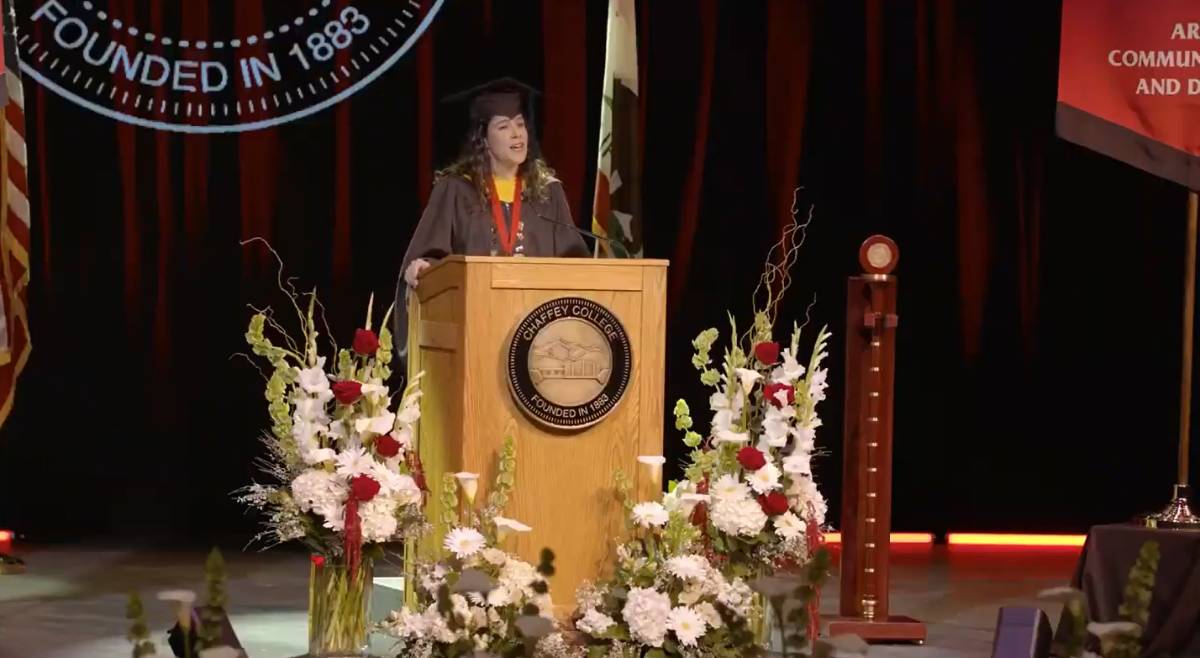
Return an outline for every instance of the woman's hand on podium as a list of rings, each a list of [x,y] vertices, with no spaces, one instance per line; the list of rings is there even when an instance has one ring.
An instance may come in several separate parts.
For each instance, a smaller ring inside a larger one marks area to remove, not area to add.
[[[404,274],[405,280],[409,287],[416,288],[419,282],[418,279],[421,272],[429,267],[430,263],[424,259],[419,258],[412,261],[406,269]]]

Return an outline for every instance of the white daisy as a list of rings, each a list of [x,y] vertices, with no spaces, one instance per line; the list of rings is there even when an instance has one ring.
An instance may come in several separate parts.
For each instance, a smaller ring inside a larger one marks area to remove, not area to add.
[[[472,556],[481,550],[485,545],[485,538],[476,529],[456,527],[447,534],[444,540],[444,547],[456,555],[461,560]]]
[[[336,460],[337,464],[336,474],[346,478],[350,478],[360,475],[367,475],[372,473],[377,462],[362,446],[345,450],[338,455]]]
[[[804,524],[796,515],[789,511],[777,517],[773,521],[776,535],[785,540],[792,539],[802,536],[805,532],[806,528]]]
[[[780,488],[780,480],[781,472],[772,462],[768,461],[763,467],[748,474],[747,479],[750,487],[758,494],[765,494],[772,490]]]
[[[667,625],[669,630],[673,631],[682,646],[691,647],[696,646],[698,639],[706,633],[707,622],[694,610],[688,607],[676,607],[669,613]]]
[[[635,505],[632,511],[632,516],[634,520],[640,527],[646,528],[663,526],[669,521],[669,514],[662,504],[655,502],[644,502]]]
[[[718,501],[741,500],[749,497],[749,488],[735,476],[731,474],[727,474],[718,478],[712,485],[710,489],[710,494],[714,500]]]

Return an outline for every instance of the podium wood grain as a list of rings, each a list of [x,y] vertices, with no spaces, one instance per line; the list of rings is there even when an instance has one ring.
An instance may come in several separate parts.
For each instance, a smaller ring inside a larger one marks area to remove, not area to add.
[[[436,526],[434,533],[419,543],[418,555],[428,558],[438,555],[446,528],[439,523],[442,474],[463,471],[480,473],[479,500],[485,500],[496,473],[496,460],[507,432],[514,437],[517,455],[516,487],[504,514],[532,526],[532,532],[509,539],[504,547],[535,563],[543,546],[556,552],[557,572],[550,586],[557,607],[574,609],[574,591],[581,582],[602,576],[623,528],[622,509],[615,499],[613,475],[619,468],[632,477],[640,500],[656,499],[662,483],[636,462],[639,455],[662,455],[666,266],[666,261],[480,257],[453,256],[426,271],[410,305],[409,376],[424,370],[422,412],[417,441],[431,491],[428,510]],[[629,336],[633,359],[630,383],[622,400],[604,420],[584,430],[562,431],[545,428],[526,415],[511,397],[506,372],[507,351],[515,328],[537,305],[563,296],[577,296],[603,305],[616,316]]]

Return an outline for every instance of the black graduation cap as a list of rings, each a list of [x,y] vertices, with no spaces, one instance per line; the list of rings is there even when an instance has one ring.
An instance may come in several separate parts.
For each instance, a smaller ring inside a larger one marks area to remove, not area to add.
[[[456,123],[466,120],[471,127],[480,122],[486,122],[495,115],[510,116],[520,113],[526,120],[526,124],[532,128],[537,127],[536,107],[541,91],[517,79],[510,77],[500,77],[465,90],[457,92],[443,98],[441,102],[450,106],[455,115],[450,120]]]

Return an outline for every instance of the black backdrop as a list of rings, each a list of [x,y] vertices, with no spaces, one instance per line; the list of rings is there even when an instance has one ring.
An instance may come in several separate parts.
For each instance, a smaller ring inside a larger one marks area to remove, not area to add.
[[[839,498],[845,278],[857,271],[857,245],[871,233],[885,232],[900,244],[900,322],[896,408],[895,527],[900,530],[1077,530],[1159,506],[1173,480],[1177,413],[1185,192],[1054,138],[1058,3],[894,2],[639,2],[645,133],[645,253],[674,261],[668,327],[668,403],[683,395],[703,410],[703,392],[689,363],[689,339],[706,326],[723,326],[726,308],[745,316],[760,264],[797,186],[815,215],[783,316],[798,318],[815,295],[814,321],[832,327],[831,397],[824,405],[818,478],[835,506]],[[577,220],[585,226],[594,166],[606,2],[457,1],[448,2],[423,47],[350,101],[333,110],[262,134],[193,138],[120,127],[30,85],[27,91],[35,211],[31,303],[32,359],[18,386],[15,410],[0,432],[0,522],[39,540],[129,536],[191,540],[250,535],[254,521],[229,500],[229,491],[250,481],[257,434],[268,422],[257,372],[237,358],[250,304],[278,304],[270,258],[237,242],[254,234],[268,237],[303,284],[318,288],[342,337],[358,325],[369,294],[388,299],[406,241],[418,217],[433,158],[453,148],[454,121],[430,112],[433,98],[458,89],[498,53],[512,74],[555,91],[545,151],[567,179]],[[577,43],[570,67],[542,56],[546,44]],[[206,19],[215,33],[234,18],[215,10]],[[667,431],[668,457],[683,456],[677,435]],[[585,95],[570,94],[572,71]]]

